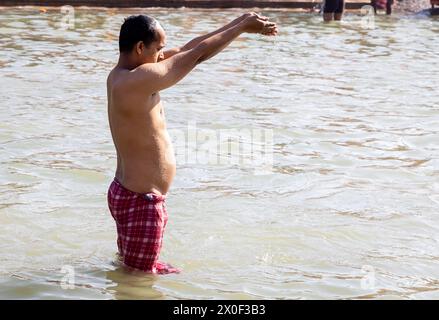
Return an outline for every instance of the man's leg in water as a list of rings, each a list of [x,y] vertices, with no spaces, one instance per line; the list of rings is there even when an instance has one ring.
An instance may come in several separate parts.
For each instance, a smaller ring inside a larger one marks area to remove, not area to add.
[[[386,13],[387,15],[391,15],[392,14],[392,10],[393,0],[387,0],[386,5]]]
[[[323,18],[325,22],[329,22],[333,20],[333,18],[334,14],[332,13],[323,13]]]
[[[338,0],[337,8],[336,9],[334,14],[334,18],[336,21],[340,21],[342,18],[344,12],[345,6],[345,1],[343,0]]]
[[[157,273],[161,274],[168,273],[179,272],[179,270],[158,260],[162,245],[164,231],[168,218],[165,202],[165,196],[151,193],[142,194],[127,189],[115,178],[108,191],[108,202],[110,211],[116,223],[118,238],[118,243],[119,253],[125,265],[132,268],[146,272]]]
[[[334,12],[336,11],[338,2],[340,0],[326,0],[324,4],[323,14],[323,18],[325,22],[329,22],[333,20],[334,18]]]

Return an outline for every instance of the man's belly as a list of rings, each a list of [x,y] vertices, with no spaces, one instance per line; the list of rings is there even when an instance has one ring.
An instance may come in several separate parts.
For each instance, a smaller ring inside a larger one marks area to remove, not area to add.
[[[176,165],[174,151],[168,134],[165,132],[159,135],[154,135],[147,144],[141,144],[128,149],[123,150],[119,155],[118,168],[116,176],[121,183],[128,189],[133,191],[142,193],[153,192],[162,194],[166,194],[170,187],[176,172]]]

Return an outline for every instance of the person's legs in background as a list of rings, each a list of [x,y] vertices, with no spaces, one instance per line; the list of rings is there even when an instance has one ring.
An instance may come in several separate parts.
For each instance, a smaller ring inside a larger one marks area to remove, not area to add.
[[[336,9],[334,13],[334,19],[338,21],[340,21],[342,18],[344,12],[345,6],[345,1],[343,0],[338,0],[338,4]]]
[[[343,15],[345,5],[344,0],[326,0],[324,4],[323,17],[323,18],[325,22],[329,22],[335,19],[336,20],[340,21]]]

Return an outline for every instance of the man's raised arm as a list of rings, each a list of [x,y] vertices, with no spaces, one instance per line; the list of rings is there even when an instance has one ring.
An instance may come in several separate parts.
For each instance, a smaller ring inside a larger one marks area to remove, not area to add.
[[[146,63],[129,72],[130,74],[122,86],[130,88],[136,87],[151,94],[170,87],[178,82],[183,78],[198,64],[210,58],[222,50],[226,47],[243,32],[252,33],[259,33],[267,35],[275,35],[277,31],[275,24],[258,18],[257,16],[251,16],[244,19],[232,27],[227,29],[201,41],[193,48],[176,54],[170,58],[156,63]]]
[[[199,63],[211,58],[215,55],[221,51],[226,47],[237,37],[243,32],[250,33],[259,33],[265,35],[277,35],[277,28],[276,24],[268,21],[268,18],[259,16],[260,15],[255,14],[248,15],[242,20],[232,27],[212,36],[206,38],[197,44],[195,48],[204,47],[204,51],[198,62]],[[220,36],[228,32],[237,33],[232,39],[224,41],[217,41]]]
[[[214,31],[204,35],[195,38],[190,41],[183,46],[174,48],[164,51],[164,59],[170,58],[172,56],[178,53],[192,49],[197,46],[200,42],[235,26],[247,18],[252,16],[256,16],[260,19],[266,21],[268,20],[268,17],[262,16],[257,14],[253,12],[251,12],[242,15],[229,23],[218,29]]]

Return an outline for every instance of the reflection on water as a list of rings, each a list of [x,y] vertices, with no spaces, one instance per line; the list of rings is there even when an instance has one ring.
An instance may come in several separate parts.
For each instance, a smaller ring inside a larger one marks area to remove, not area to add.
[[[439,298],[439,225],[436,215],[439,203],[438,100],[437,91],[439,22],[437,17],[409,16],[376,17],[376,29],[362,29],[359,16],[348,14],[343,24],[322,24],[319,16],[281,11],[264,11],[280,24],[280,35],[274,39],[245,34],[224,52],[200,66],[179,85],[162,93],[170,129],[184,129],[192,121],[201,129],[273,129],[274,166],[271,174],[255,175],[251,168],[225,165],[178,163],[177,177],[167,202],[170,215],[161,259],[183,269],[179,275],[155,276],[129,272],[111,263],[116,249],[114,222],[107,211],[106,190],[113,177],[115,156],[107,122],[105,82],[107,74],[117,60],[117,31],[124,17],[139,10],[76,10],[75,27],[71,31],[58,28],[62,16],[58,9],[49,10],[4,8],[0,10],[0,112],[0,298],[166,299],[197,298],[236,299],[275,298]],[[167,32],[169,46],[178,46],[203,32],[219,26],[240,10],[225,11],[145,9],[141,11],[158,17]],[[71,289],[62,289],[68,279],[75,281]],[[176,149],[184,147],[176,139]]]
[[[115,299],[163,299],[165,296],[158,290],[154,288],[155,280],[159,277],[152,275],[146,275],[140,272],[136,273],[127,271],[122,268],[114,270],[110,270],[106,272],[106,279],[112,282],[106,289],[112,293]]]
[[[129,271],[122,267],[115,268],[95,269],[86,269],[79,267],[74,267],[74,281],[70,281],[67,276],[67,272],[56,270],[45,269],[28,272],[21,271],[17,273],[11,273],[8,278],[2,277],[0,293],[3,299],[91,299],[101,298],[106,299],[110,298],[115,299],[164,299],[165,295],[154,287],[158,277],[140,272]]]

